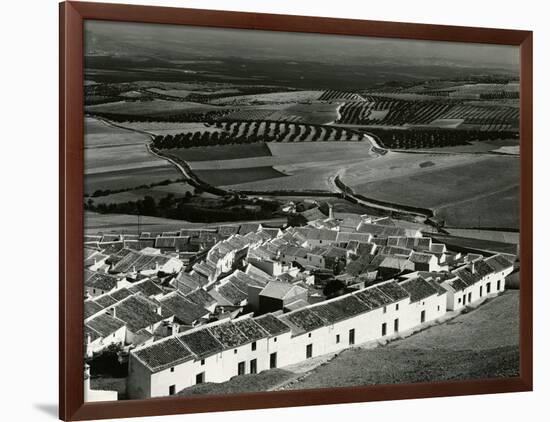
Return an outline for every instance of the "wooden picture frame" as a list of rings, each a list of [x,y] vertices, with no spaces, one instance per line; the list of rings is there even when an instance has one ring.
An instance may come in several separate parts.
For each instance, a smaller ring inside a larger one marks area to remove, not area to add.
[[[60,74],[59,111],[60,117],[59,208],[60,212],[59,311],[59,417],[64,420],[80,420],[280,407],[450,396],[528,391],[532,390],[533,382],[532,341],[533,290],[532,275],[532,71],[532,31],[477,28],[265,14],[95,3],[64,2],[60,4]],[[520,312],[520,376],[514,378],[388,385],[296,391],[267,392],[221,396],[201,396],[94,403],[85,403],[83,395],[83,247],[83,46],[83,23],[88,19],[127,22],[137,22],[329,34],[493,44],[519,46],[520,54],[521,217],[520,228],[521,271]]]

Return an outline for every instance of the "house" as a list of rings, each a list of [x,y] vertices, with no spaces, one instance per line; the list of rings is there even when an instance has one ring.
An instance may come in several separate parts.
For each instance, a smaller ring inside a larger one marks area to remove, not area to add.
[[[99,272],[96,272],[86,269],[84,271],[84,285],[85,295],[91,297],[95,297],[106,293],[116,289],[126,284],[125,280],[119,278],[111,275]]]
[[[336,242],[338,232],[332,230],[322,229],[310,229],[305,233],[306,241],[306,247],[312,248],[326,246],[330,245]]]
[[[477,258],[450,272],[452,276],[441,283],[441,287],[447,291],[447,309],[452,311],[461,309],[484,298],[504,291],[505,287],[505,279],[513,270],[513,263],[501,255],[498,254],[486,259],[481,259]]]
[[[436,256],[429,253],[416,252],[412,252],[409,257],[409,259],[414,265],[414,271],[435,271],[439,270],[438,259]]]
[[[265,370],[288,364],[283,357],[288,355],[288,345],[290,341],[290,328],[273,316],[269,314],[258,318],[245,317],[235,321],[209,324],[134,350],[130,353],[128,380],[128,396],[133,399],[173,395],[189,386],[206,382],[223,382],[234,376],[249,373],[258,373]]]
[[[299,300],[305,301],[307,303],[308,292],[306,288],[284,282],[276,281],[271,281],[259,292],[259,307],[258,312],[261,314],[269,313],[284,309],[288,305]]]
[[[182,326],[188,327],[192,327],[198,324],[201,319],[206,319],[210,313],[209,311],[199,304],[193,302],[179,292],[175,291],[166,295],[158,300],[164,309],[164,314],[173,315],[175,322]]]

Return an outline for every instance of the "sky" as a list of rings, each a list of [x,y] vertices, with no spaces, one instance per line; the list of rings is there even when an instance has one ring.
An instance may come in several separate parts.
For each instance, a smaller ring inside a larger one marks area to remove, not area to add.
[[[85,47],[87,55],[133,56],[153,57],[179,61],[205,59],[215,60],[230,57],[238,57],[242,59],[261,60],[275,59],[298,63],[302,61],[345,64],[391,63],[410,65],[447,65],[502,69],[517,71],[519,64],[519,49],[514,46],[506,46],[377,38],[249,30],[195,27],[182,25],[168,25],[96,21],[87,21],[85,28],[86,40]]]

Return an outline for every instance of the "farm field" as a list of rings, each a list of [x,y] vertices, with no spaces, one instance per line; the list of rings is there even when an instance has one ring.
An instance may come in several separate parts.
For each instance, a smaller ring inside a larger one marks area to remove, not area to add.
[[[252,144],[239,144],[219,145],[207,147],[180,148],[170,150],[170,154],[192,163],[198,170],[200,167],[197,162],[207,162],[219,160],[231,160],[254,157],[262,157],[271,156],[271,152],[266,143],[256,143]]]
[[[171,113],[183,111],[202,110],[207,111],[205,110],[219,109],[217,107],[194,102],[171,101],[155,99],[148,101],[120,101],[111,103],[107,103],[89,106],[86,107],[86,112],[112,113],[127,115],[154,114]]]
[[[150,136],[136,132],[109,125],[103,121],[87,118],[85,122],[85,147],[84,151],[85,159],[85,193],[90,194],[99,189],[104,190],[111,190],[126,189],[137,186],[181,178],[181,175],[177,169],[166,161],[158,158],[147,151],[146,143],[150,141]]]
[[[454,236],[472,238],[507,243],[515,244],[519,244],[519,232],[498,231],[496,230],[461,229],[445,228],[446,231],[450,234]]]
[[[89,117],[85,117],[84,124],[85,148],[92,148],[104,146],[130,145],[143,144],[150,142],[150,137],[145,134],[140,134],[113,126],[102,120]]]
[[[448,146],[444,147],[422,149],[422,151],[429,151],[445,153],[474,153],[497,152],[502,152],[501,148],[506,147],[519,148],[519,141],[516,139],[503,139],[501,140],[474,141],[467,145]]]
[[[117,125],[133,130],[142,131],[154,135],[160,135],[177,134],[185,132],[198,132],[202,133],[207,132],[219,132],[222,130],[214,126],[198,122],[147,122],[124,122]]]
[[[266,166],[262,166],[258,167],[252,167],[228,169],[196,170],[194,172],[197,177],[209,184],[216,186],[224,185],[225,186],[237,185],[250,182],[260,181],[266,179],[270,179],[285,177],[284,173],[279,172],[272,167]]]
[[[377,171],[374,181],[361,182],[363,178],[358,172],[356,166],[344,174],[344,182],[352,187],[356,192],[375,199],[401,204],[434,209],[437,216],[445,219],[448,225],[458,227],[470,227],[478,225],[478,215],[483,216],[482,227],[516,227],[519,221],[513,209],[518,209],[519,197],[516,190],[519,184],[519,160],[513,157],[497,156],[467,156],[465,163],[463,157],[445,155],[443,163],[432,155],[410,154],[415,156],[417,167],[412,169],[409,162],[405,168],[396,168],[398,176],[391,177],[391,169],[397,166],[389,160],[390,170]],[[376,160],[372,165],[377,167],[384,162],[385,155],[382,160]],[[451,157],[459,160],[448,161]]]
[[[290,103],[312,101],[316,100],[319,98],[323,91],[313,90],[305,90],[303,91],[294,91],[266,93],[260,94],[244,95],[221,98],[212,101],[212,104],[228,105],[251,104],[260,103],[258,104],[275,103]]]
[[[463,201],[457,206],[452,205],[440,208],[436,210],[436,215],[441,218],[445,219],[447,225],[454,227],[483,227],[519,229],[520,215],[520,208],[519,185],[516,185],[493,194],[489,194],[483,197]]]
[[[131,189],[139,186],[159,183],[168,180],[174,181],[179,179],[183,176],[176,168],[169,164],[165,166],[149,167],[141,167],[125,168],[124,170],[116,171],[99,172],[91,174],[89,173],[85,175],[84,190],[86,194],[91,195],[97,190],[108,190]]]
[[[325,142],[321,143],[267,143],[271,152],[271,156],[235,159],[219,161],[192,161],[188,163],[195,173],[207,170],[223,170],[227,178],[219,181],[226,184],[226,180],[238,180],[240,172],[248,173],[248,168],[271,167],[279,174],[287,175],[284,177],[274,177],[267,179],[245,181],[229,185],[232,189],[249,190],[318,190],[329,191],[332,187],[328,180],[342,168],[351,164],[371,160],[374,156],[370,150],[370,144],[362,142]]]

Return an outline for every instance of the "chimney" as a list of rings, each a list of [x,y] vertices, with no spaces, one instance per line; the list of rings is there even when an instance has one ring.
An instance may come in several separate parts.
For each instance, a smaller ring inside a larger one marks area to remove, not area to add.
[[[159,315],[162,315],[162,307],[160,306],[158,306],[156,312],[157,310],[157,314]]]
[[[329,219],[331,219],[332,221],[333,217],[333,207],[330,203],[329,206]]]
[[[116,316],[116,307],[111,307],[110,309],[110,313],[113,318],[117,317]]]
[[[474,274],[476,273],[475,264],[472,260],[471,265],[471,273]]]

